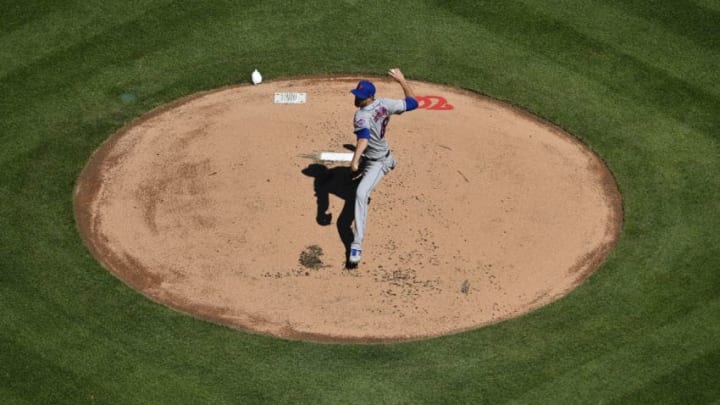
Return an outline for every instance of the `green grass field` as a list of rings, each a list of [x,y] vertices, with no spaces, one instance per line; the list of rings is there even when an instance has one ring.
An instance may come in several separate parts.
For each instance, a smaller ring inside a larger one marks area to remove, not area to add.
[[[0,222],[0,404],[307,403],[718,403],[720,399],[720,40],[720,0],[495,1],[194,1],[138,0],[130,2],[29,0],[0,2]],[[333,345],[286,341],[240,332],[184,316],[144,298],[105,271],[86,250],[75,228],[72,202],[74,181],[92,152],[115,130],[151,109],[194,92],[247,81],[253,68],[260,68],[266,79],[318,74],[379,74],[399,65],[408,77],[470,89],[518,105],[574,133],[607,161],[624,196],[625,226],[617,248],[599,271],[569,296],[524,317],[470,332],[418,342],[386,345]]]

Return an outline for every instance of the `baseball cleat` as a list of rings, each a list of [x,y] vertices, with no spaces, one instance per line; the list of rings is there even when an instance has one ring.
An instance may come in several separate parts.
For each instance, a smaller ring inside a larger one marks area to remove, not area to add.
[[[361,258],[361,250],[357,249],[351,249],[351,252],[349,258],[349,262],[353,264],[356,264],[360,262]]]

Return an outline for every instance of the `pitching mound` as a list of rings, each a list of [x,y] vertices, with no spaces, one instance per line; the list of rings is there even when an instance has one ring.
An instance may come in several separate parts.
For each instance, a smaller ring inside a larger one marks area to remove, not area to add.
[[[355,110],[350,90],[358,78],[326,78],[274,82],[224,89],[189,98],[154,112],[109,138],[96,152],[79,178],[75,200],[76,217],[83,237],[97,259],[121,280],[154,300],[181,311],[230,326],[293,339],[366,342],[409,340],[458,332],[523,314],[560,298],[588,277],[608,255],[622,227],[621,201],[615,182],[602,161],[573,137],[525,113],[492,100],[451,88],[411,81],[420,97],[421,109],[392,118],[386,134],[399,166],[380,183],[371,198],[363,261],[354,271],[345,268],[347,246],[352,238],[353,183],[347,166],[311,160],[320,151],[347,152],[345,144],[355,144],[351,121]],[[377,78],[378,96],[403,98],[399,84]]]

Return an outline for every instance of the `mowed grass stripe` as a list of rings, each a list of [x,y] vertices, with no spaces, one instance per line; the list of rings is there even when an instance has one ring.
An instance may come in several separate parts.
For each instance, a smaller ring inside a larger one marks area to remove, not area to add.
[[[717,2],[717,0],[694,0],[691,2],[710,11],[720,13],[720,2]]]
[[[538,55],[566,69],[572,69],[578,74],[608,85],[611,91],[632,100],[633,104],[648,105],[703,132],[710,132],[720,126],[720,116],[716,114],[720,99],[694,83],[678,79],[630,54],[619,52],[575,29],[565,21],[547,17],[526,6],[514,3],[512,8],[505,3],[493,3],[493,5],[484,5],[479,9],[489,14],[491,10],[502,18],[490,19],[477,16],[467,17],[495,33],[533,51],[534,55]],[[522,31],[516,29],[515,22],[524,19]],[[464,8],[459,8],[456,12],[463,15],[472,15]],[[532,76],[536,72],[528,71],[528,75]],[[547,69],[552,70],[553,66],[548,64]]]
[[[717,383],[717,366],[720,362],[720,350],[716,350],[694,360],[677,366],[671,372],[644,385],[639,389],[629,393],[613,402],[617,404],[639,403],[692,404],[716,403],[720,397],[720,387]]]
[[[716,68],[720,55],[720,47],[707,48],[657,22],[632,13],[618,5],[614,6],[605,1],[585,1],[581,6],[577,1],[565,0],[557,3],[557,7],[545,7],[531,1],[523,1],[536,12],[564,22],[574,29],[616,51],[616,53],[632,55],[641,61],[665,72],[676,79],[693,83],[716,96],[720,95],[720,83],[717,79]]]
[[[708,49],[709,51],[716,52],[720,49],[720,12],[711,8],[690,1],[680,0],[671,0],[655,1],[649,6],[647,2],[640,0],[609,0],[609,3],[613,4],[629,13],[638,15],[680,35],[686,37],[698,45]]]
[[[34,105],[38,100],[59,98],[64,101],[72,101],[63,98],[67,90],[85,81],[88,77],[101,71],[130,63],[144,56],[177,44],[192,31],[187,29],[187,21],[191,19],[198,24],[211,21],[217,16],[212,10],[206,10],[197,2],[195,7],[158,7],[121,24],[105,26],[101,32],[84,37],[70,46],[56,49],[45,57],[25,67],[15,70],[0,81],[3,90],[13,103],[3,104],[6,108],[21,105]]]
[[[706,356],[714,356],[717,351],[716,337],[720,334],[720,324],[715,320],[720,310],[720,299],[715,299],[687,314],[673,323],[659,326],[649,333],[641,335],[633,342],[573,369],[570,373],[549,380],[541,386],[515,399],[520,403],[591,403],[619,399],[624,396],[643,389],[647,385],[685,367],[686,365]],[[670,394],[676,388],[669,384],[662,389]],[[658,393],[657,398],[662,400],[662,393]],[[712,367],[706,372],[711,373]]]
[[[173,90],[176,97],[200,88],[177,88],[176,83],[193,78],[206,86],[217,81],[216,73],[201,70],[208,62],[197,63],[199,58],[217,57],[224,62],[229,59],[212,52],[223,50],[214,46],[208,47],[208,38],[218,38],[219,33],[205,37],[203,30],[221,25],[223,18],[232,21],[223,8],[210,8],[201,3],[193,3],[194,6],[177,4],[165,6],[161,4],[123,22],[107,21],[93,21],[99,28],[74,42],[55,47],[42,58],[15,70],[0,80],[0,90],[5,95],[0,101],[0,111],[4,116],[7,130],[0,135],[0,141],[10,144],[8,149],[0,150],[0,162],[34,147],[36,141],[44,141],[49,137],[77,137],[77,125],[101,125],[91,134],[108,137],[103,121],[110,120],[116,126],[137,115],[169,100],[151,99],[156,92]],[[133,92],[140,100],[133,106],[124,105],[119,98],[125,92]],[[178,50],[167,57],[162,66],[152,58],[173,48]],[[217,70],[234,73],[224,66],[209,62]],[[224,50],[237,50],[229,37]],[[88,82],[94,75],[105,81],[96,83]],[[96,146],[101,138],[91,138]]]
[[[84,377],[77,374],[84,372],[85,368],[76,366],[64,367],[60,365],[45,352],[30,348],[25,343],[16,341],[8,342],[0,336],[0,359],[3,365],[1,370],[4,374],[2,390],[7,392],[8,396],[3,396],[3,402],[15,404],[12,398],[20,398],[33,404],[42,403],[54,403],[59,404],[66,403],[91,402],[93,395],[99,398],[122,398],[121,393],[116,394],[102,387],[102,381],[93,377]]]
[[[79,2],[34,1],[25,4],[21,7],[15,6],[17,13],[23,14],[25,18],[12,14],[12,4],[9,15],[4,8],[2,20],[7,20],[7,24],[0,24],[5,30],[0,36],[0,80],[15,70],[27,66],[45,58],[52,58],[52,53],[57,53],[103,32],[114,26],[136,19],[151,8],[162,8],[165,3],[153,0],[134,1],[132,5],[122,2],[101,2],[97,1]],[[82,64],[83,60],[77,60],[78,65]]]
[[[198,341],[193,331],[202,322],[194,321],[197,325],[188,324],[186,317],[175,313],[160,323],[152,303],[133,295],[126,299],[115,293],[111,304],[84,288],[78,288],[77,298],[54,293],[41,286],[33,291],[24,291],[22,296],[9,295],[12,304],[3,307],[14,311],[17,307],[34,316],[12,320],[3,319],[4,333],[11,333],[10,340],[3,342],[8,349],[2,352],[6,360],[0,368],[11,381],[18,381],[9,387],[19,395],[41,402],[64,403],[77,403],[77,397],[56,397],[57,393],[75,393],[102,401],[123,402],[216,402],[228,393],[208,384],[207,376],[217,373],[218,363],[231,362],[234,356],[222,356],[217,353],[197,358],[188,355],[188,351],[196,353],[210,343],[204,334]],[[238,386],[252,386],[259,369],[256,365],[266,361],[261,354],[256,357],[250,356],[236,339],[243,336],[233,331],[226,336],[227,340],[219,340],[214,348],[230,343],[228,347],[243,354],[243,362],[234,361],[226,376],[217,384],[230,384],[235,377],[241,381]],[[58,289],[58,283],[46,279],[48,285]],[[43,373],[33,373],[34,369],[47,370]],[[100,308],[92,308],[96,304],[102,304]],[[179,330],[174,324],[183,325]]]

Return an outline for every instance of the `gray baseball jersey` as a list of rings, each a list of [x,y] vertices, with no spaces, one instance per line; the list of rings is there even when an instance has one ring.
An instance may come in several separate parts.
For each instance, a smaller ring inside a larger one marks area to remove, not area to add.
[[[363,155],[370,159],[380,159],[386,156],[389,151],[389,147],[385,139],[385,133],[391,114],[402,114],[407,108],[405,100],[387,99],[381,98],[376,100],[371,104],[359,109],[355,114],[354,119],[354,131],[359,137],[368,139],[368,146]]]

